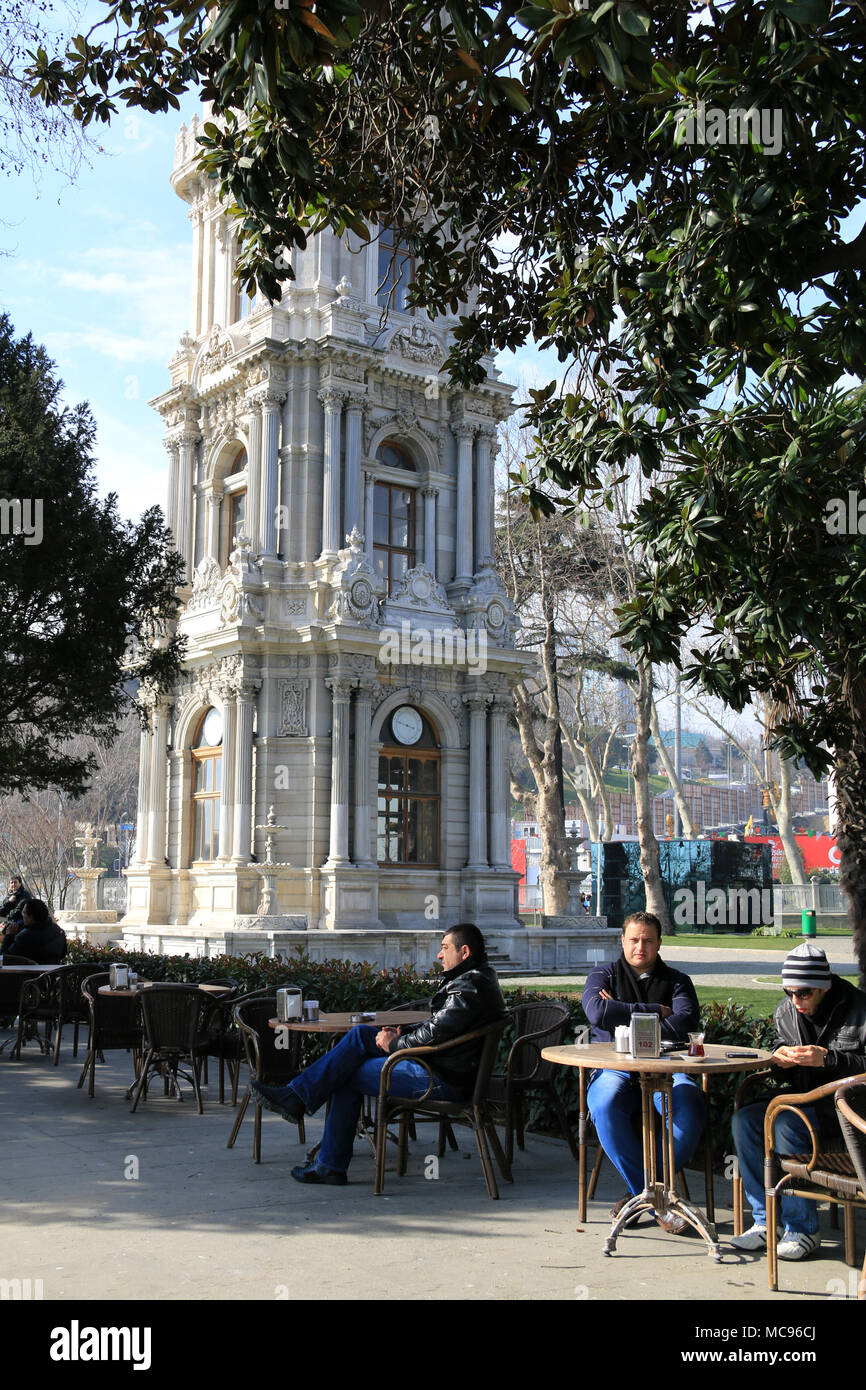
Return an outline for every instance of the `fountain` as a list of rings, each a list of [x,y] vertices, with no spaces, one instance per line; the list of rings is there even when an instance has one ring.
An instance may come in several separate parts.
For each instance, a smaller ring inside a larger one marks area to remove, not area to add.
[[[264,862],[253,862],[248,866],[261,876],[262,882],[261,892],[255,915],[235,918],[235,927],[271,931],[306,930],[306,916],[289,916],[278,913],[277,878],[280,871],[289,870],[293,867],[290,862],[275,862],[273,855],[273,841],[276,835],[287,830],[286,826],[276,824],[274,807],[272,804],[268,809],[266,824],[257,825],[255,829],[264,834],[266,842]]]
[[[87,823],[83,835],[76,837],[75,844],[82,849],[84,862],[81,867],[73,867],[70,871],[72,876],[81,883],[81,892],[78,908],[57,912],[57,921],[66,930],[71,927],[84,929],[72,931],[72,935],[81,936],[94,943],[106,942],[114,934],[105,930],[99,930],[117,922],[118,916],[115,910],[99,909],[97,905],[97,887],[100,877],[107,872],[103,867],[93,867],[93,854],[101,840],[95,835],[92,823]]]

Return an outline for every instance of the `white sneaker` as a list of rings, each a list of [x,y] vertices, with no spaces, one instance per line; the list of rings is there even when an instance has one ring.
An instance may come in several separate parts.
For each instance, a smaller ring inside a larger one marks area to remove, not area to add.
[[[786,1230],[777,1247],[778,1258],[786,1260],[800,1260],[808,1256],[820,1247],[820,1238],[816,1235],[794,1232]]]
[[[740,1235],[731,1238],[728,1243],[736,1249],[744,1251],[758,1251],[766,1249],[767,1243],[767,1228],[763,1225],[754,1224],[751,1228]]]

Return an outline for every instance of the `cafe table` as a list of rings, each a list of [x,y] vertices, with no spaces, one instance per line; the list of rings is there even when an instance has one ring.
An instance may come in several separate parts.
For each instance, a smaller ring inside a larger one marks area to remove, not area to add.
[[[114,997],[128,997],[132,995],[138,995],[142,989],[149,989],[153,984],[170,983],[174,984],[178,982],[159,982],[139,980],[136,987],[122,988],[113,988],[109,985],[100,986],[97,992],[101,995],[110,995]],[[196,986],[201,991],[206,992],[216,998],[223,997],[231,993],[231,987],[201,983]]]
[[[688,1057],[688,1047],[664,1053],[657,1058],[636,1057],[616,1050],[612,1043],[590,1043],[542,1048],[541,1058],[554,1064],[575,1067],[581,1070],[581,1092],[583,1096],[586,1071],[611,1070],[638,1074],[641,1093],[641,1118],[644,1188],[623,1206],[613,1221],[603,1249],[605,1255],[613,1255],[619,1233],[630,1219],[644,1211],[653,1211],[660,1215],[675,1214],[687,1221],[705,1240],[711,1259],[721,1260],[721,1251],[714,1223],[680,1196],[675,1189],[674,1139],[672,1117],[673,1075],[684,1073],[697,1079],[723,1073],[754,1071],[767,1065],[771,1055],[767,1050],[735,1047],[724,1044],[704,1044],[704,1056]],[[656,1122],[660,1117],[662,1168],[658,1171],[656,1136]],[[661,1096],[661,1116],[657,1114],[654,1098],[657,1093]]]

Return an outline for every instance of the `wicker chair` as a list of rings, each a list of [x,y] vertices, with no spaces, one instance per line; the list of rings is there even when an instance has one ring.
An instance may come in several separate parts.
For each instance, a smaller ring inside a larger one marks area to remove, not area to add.
[[[488,1102],[488,1091],[499,1040],[507,1024],[507,1019],[501,1019],[442,1044],[401,1050],[389,1056],[382,1070],[376,1108],[376,1159],[374,1193],[381,1196],[384,1188],[385,1160],[389,1123],[399,1122],[398,1157],[398,1174],[402,1176],[406,1172],[409,1123],[416,1118],[431,1118],[469,1124],[475,1135],[488,1193],[491,1198],[498,1199],[499,1192],[489,1150],[492,1150],[505,1181],[513,1181],[509,1165],[501,1148]],[[429,1062],[450,1049],[476,1039],[483,1039],[472,1095],[464,1100],[449,1101],[390,1096],[389,1089],[391,1072],[400,1061],[416,1060],[431,1074],[431,1086],[435,1078]],[[440,1129],[439,1157],[444,1153],[444,1137]]]
[[[181,1076],[191,1084],[196,1098],[198,1115],[204,1112],[199,1081],[197,1052],[206,1044],[212,1016],[219,1003],[195,985],[164,982],[151,985],[139,993],[145,1040],[146,1054],[133,1090],[131,1112],[135,1114],[140,1098],[147,1099],[148,1079],[155,1072],[163,1077],[166,1093],[173,1088],[179,1101],[183,1100],[180,1084]],[[184,1059],[190,1060],[191,1072],[184,1072],[179,1064]]]
[[[530,1091],[540,1091],[547,1095],[555,1110],[563,1136],[569,1145],[574,1158],[579,1161],[579,1151],[568,1123],[566,1113],[554,1084],[554,1065],[541,1059],[541,1046],[560,1046],[569,1027],[570,1011],[565,1004],[522,1003],[509,1011],[515,1027],[515,1040],[510,1050],[504,1074],[494,1074],[491,1078],[487,1099],[500,1110],[504,1110],[505,1138],[505,1154],[508,1165],[512,1164],[515,1134],[519,1150],[524,1150],[524,1127],[523,1096]]]
[[[579,1084],[580,1106],[578,1128],[578,1219],[583,1224],[587,1218],[587,1202],[593,1200],[601,1170],[606,1155],[595,1133],[587,1103],[588,1080],[586,1068],[579,1068]],[[706,1120],[703,1134],[705,1198],[707,1218],[712,1224],[715,1220],[712,1135],[709,1104],[707,1097],[709,1079],[705,1074],[702,1078],[702,1088],[705,1098]],[[592,1171],[587,1184],[587,1144],[592,1138],[596,1139],[597,1151]],[[683,1197],[687,1202],[691,1200],[684,1171],[680,1168],[675,1175],[677,1185]],[[640,1124],[639,1115],[635,1123]]]
[[[87,1000],[82,992],[82,983],[100,969],[100,962],[83,962],[67,966],[53,975],[58,983],[57,1012],[54,1022],[55,1026],[54,1065],[58,1066],[63,1027],[70,1023],[73,1027],[73,1058],[78,1058],[79,1028],[90,1022],[90,1014]]]
[[[839,1088],[835,1098],[836,1110],[845,1143],[858,1183],[858,1199],[866,1203],[866,1088],[862,1080]],[[858,1287],[858,1300],[866,1301],[866,1257]]]
[[[39,963],[25,956],[9,954],[5,954],[0,959],[0,965],[5,965],[9,966],[16,965],[22,965],[33,966]]]
[[[216,1000],[207,1041],[196,1049],[196,1059],[203,1063],[203,1084],[209,1084],[208,1062],[210,1058],[217,1059],[219,1064],[219,1103],[223,1105],[225,1098],[225,1071],[227,1066],[232,1083],[232,1105],[236,1104],[239,1066],[243,1050],[233,1017],[233,1004],[237,1002],[239,986],[237,980],[228,977],[206,981],[209,985],[218,986],[229,991],[227,995],[222,996]]]
[[[142,1052],[142,1024],[138,996],[129,994],[99,995],[99,987],[109,984],[110,977],[107,971],[89,975],[81,984],[81,991],[87,1006],[90,1026],[87,1055],[77,1084],[80,1089],[89,1073],[88,1096],[94,1098],[95,1066],[97,1057],[104,1061],[104,1051],[125,1050],[132,1054],[135,1079],[139,1074]]]
[[[855,1213],[857,1208],[866,1209],[866,1196],[852,1155],[847,1148],[847,1133],[840,1136],[839,1146],[816,1133],[802,1107],[832,1095],[838,1103],[839,1092],[844,1089],[849,1094],[843,1100],[846,1109],[839,1112],[850,1127],[854,1113],[850,1093],[866,1085],[866,1076],[856,1079],[847,1078],[828,1083],[807,1093],[783,1093],[770,1099],[764,1119],[765,1181],[767,1217],[767,1251],[769,1288],[774,1291],[778,1290],[777,1219],[779,1198],[786,1193],[817,1202],[829,1202],[844,1209],[845,1262],[856,1268]],[[783,1111],[791,1111],[803,1122],[810,1136],[812,1148],[809,1154],[778,1154],[773,1148],[776,1120]],[[862,1161],[862,1139],[856,1144]],[[859,1125],[852,1126],[859,1132]]]
[[[25,978],[20,988],[17,1035],[10,1054],[10,1060],[20,1060],[22,1047],[29,1041],[37,1041],[41,1053],[45,1054],[50,1051],[51,1030],[60,1012],[61,984],[63,969]],[[44,1038],[39,1035],[39,1024],[45,1024]]]
[[[278,1046],[278,1031],[271,1027],[269,1021],[276,1016],[276,993],[262,993],[237,1002],[234,1007],[234,1016],[244,1048],[251,1078],[267,1085],[285,1085],[301,1072],[301,1033],[284,1029],[280,1036],[288,1042],[288,1047]],[[262,1106],[257,1100],[254,1105],[253,1158],[256,1163],[261,1163]],[[232,1128],[227,1147],[233,1148],[251,1098],[251,1092],[247,1091],[243,1098]],[[300,1143],[304,1143],[306,1138],[303,1118],[298,1125]]]

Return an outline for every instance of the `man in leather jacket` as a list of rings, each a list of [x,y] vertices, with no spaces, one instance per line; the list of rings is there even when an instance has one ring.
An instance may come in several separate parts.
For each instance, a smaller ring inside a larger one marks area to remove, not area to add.
[[[23,905],[30,900],[31,895],[24,885],[20,877],[14,875],[10,877],[9,895],[0,905],[0,917],[5,925],[20,924]]]
[[[344,1185],[364,1095],[378,1096],[380,1075],[388,1055],[416,1047],[446,1043],[505,1016],[505,1005],[494,969],[487,963],[483,935],[474,924],[459,924],[445,932],[438,957],[445,971],[431,1002],[431,1018],[405,1031],[361,1025],[355,1027],[331,1050],[286,1086],[270,1087],[252,1080],[249,1087],[256,1101],[294,1122],[330,1101],[321,1147],[316,1162],[293,1168],[292,1177],[301,1182]],[[409,1058],[393,1067],[390,1078],[390,1095],[455,1101],[471,1092],[483,1044],[481,1039],[448,1049],[433,1065],[435,1081],[432,1087],[427,1069]]]
[[[770,1063],[782,1070],[788,1093],[804,1094],[829,1083],[866,1074],[866,995],[845,979],[832,973],[823,950],[808,940],[787,955],[782,968],[782,985],[786,996],[773,1012],[777,1044]],[[734,1113],[732,1131],[744,1190],[753,1212],[753,1227],[729,1242],[740,1251],[763,1251],[767,1243],[764,1179],[764,1115],[771,1096],[767,1095]],[[783,1188],[780,1205],[784,1231],[776,1249],[781,1259],[800,1260],[812,1254],[820,1245],[816,1203],[787,1194]],[[774,1143],[776,1153],[811,1153],[812,1142],[808,1129],[793,1112],[782,1112],[775,1126]],[[831,1139],[831,1147],[841,1147],[841,1136],[832,1094],[810,1104],[798,1106],[821,1138]]]

